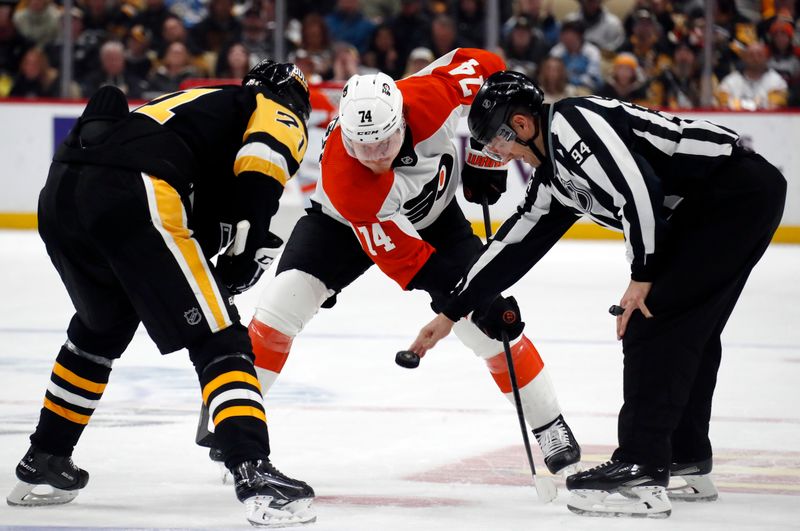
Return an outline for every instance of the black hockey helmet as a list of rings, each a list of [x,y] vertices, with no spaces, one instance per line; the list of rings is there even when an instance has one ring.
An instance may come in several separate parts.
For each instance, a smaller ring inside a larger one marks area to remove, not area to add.
[[[278,63],[268,59],[261,61],[244,76],[242,84],[246,86],[263,86],[285,101],[288,107],[304,120],[308,120],[311,108],[309,97],[308,84],[301,70],[292,63]]]
[[[536,117],[540,112],[543,102],[543,94],[541,90],[530,78],[518,72],[506,70],[495,73],[488,77],[473,100],[468,117],[468,126],[472,137],[484,145],[489,145],[498,134],[505,136],[514,135],[507,138],[508,142],[516,137],[507,122],[515,111],[524,110]]]

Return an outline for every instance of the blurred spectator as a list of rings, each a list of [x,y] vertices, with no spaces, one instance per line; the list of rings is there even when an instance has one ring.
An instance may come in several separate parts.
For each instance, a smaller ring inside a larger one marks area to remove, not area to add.
[[[551,49],[550,54],[562,59],[567,69],[569,83],[589,93],[594,92],[600,85],[602,81],[601,74],[601,51],[594,45],[583,40],[583,23],[577,20],[562,23],[559,43]]]
[[[273,56],[274,48],[274,41],[272,32],[267,29],[268,22],[262,12],[254,8],[250,8],[243,14],[241,22],[241,42],[248,51],[250,57],[249,61],[254,65],[263,60]]]
[[[673,110],[688,109],[701,106],[702,102],[700,56],[702,50],[691,45],[688,39],[683,39],[676,44],[671,66],[663,71],[650,85],[650,101],[652,105]],[[712,73],[712,89],[716,89],[717,79]]]
[[[544,103],[553,103],[561,99],[580,95],[576,87],[568,83],[568,76],[566,67],[562,59],[554,56],[549,56],[543,60],[539,67],[538,83],[543,92]]]
[[[384,23],[391,19],[399,12],[400,4],[400,0],[368,0],[362,4],[362,10],[365,16],[370,20],[377,23]]]
[[[757,25],[757,34],[760,39],[766,40],[770,29],[776,20],[784,20],[794,25],[796,14],[796,9],[795,0],[774,0],[773,7],[770,11],[770,15],[762,19]]]
[[[209,12],[206,18],[195,25],[189,32],[192,42],[204,51],[218,52],[224,43],[239,39],[241,35],[241,23],[233,16],[233,0],[209,0]]]
[[[332,56],[331,43],[327,25],[324,19],[320,14],[312,13],[304,17],[301,30],[301,47],[308,55],[314,64],[314,69],[316,73],[323,77],[329,76],[332,64]]]
[[[108,41],[100,48],[100,60],[101,66],[100,70],[90,73],[83,82],[83,96],[89,98],[101,87],[108,85],[115,86],[124,92],[129,99],[141,99],[147,86],[144,80],[127,71],[125,61],[125,53],[123,44],[118,41]]]
[[[347,42],[352,45],[361,53],[366,51],[371,35],[374,29],[374,24],[365,17],[361,11],[359,0],[338,0],[334,11],[324,18],[334,40]]]
[[[84,19],[84,13],[78,8],[74,7],[69,11],[70,21],[70,28],[73,41],[72,55],[73,63],[73,78],[80,82],[91,72],[97,70],[100,66],[99,51],[102,44],[106,39],[107,35],[106,31],[85,30],[83,25]],[[63,46],[63,37],[59,32],[59,39],[44,48],[50,65],[60,65],[62,60]],[[62,22],[59,27],[63,27]]]
[[[38,46],[43,47],[57,39],[59,31],[60,13],[58,8],[49,0],[28,0],[26,5],[17,9],[13,16],[13,21],[20,34],[21,34]]]
[[[12,20],[13,6],[9,4],[0,4],[0,97],[6,96],[10,90],[13,77],[18,71],[21,60],[25,52],[34,44],[18,32]]]
[[[674,31],[676,26],[673,16],[673,6],[671,0],[636,0],[633,7],[625,19],[623,23],[624,30],[626,35],[630,35],[633,31],[633,27],[636,19],[635,15],[641,8],[650,11],[660,27],[662,34],[666,36]]]
[[[400,13],[389,22],[395,37],[396,46],[401,64],[407,61],[410,53],[413,49],[429,44],[430,38],[431,19],[423,9],[421,0],[401,0]]]
[[[648,96],[646,78],[640,67],[636,58],[632,53],[622,52],[614,59],[610,75],[606,81],[595,94],[599,96],[617,99],[643,105],[648,105]]]
[[[301,19],[306,15],[312,13],[320,14],[324,16],[333,11],[336,4],[336,0],[293,0],[287,3],[287,11],[288,17],[296,19]]]
[[[794,45],[793,40],[794,28],[787,20],[775,19],[767,35],[767,42],[770,56],[768,66],[779,73],[787,83],[789,92],[789,106],[797,105],[800,95],[800,48]]]
[[[183,22],[179,17],[170,14],[166,18],[160,31],[161,38],[160,39],[161,44],[156,49],[158,57],[162,58],[166,52],[166,50],[172,43],[179,42],[184,44],[187,48],[193,57],[201,53],[201,51],[192,40]]]
[[[435,60],[435,58],[432,51],[427,48],[419,47],[411,51],[408,58],[403,76],[403,77],[407,77],[418,72],[427,66]]]
[[[21,98],[55,98],[60,97],[60,78],[58,70],[50,66],[46,56],[42,49],[38,47],[33,47],[26,51],[22,58],[19,71],[10,90],[9,96]],[[68,97],[77,98],[81,96],[80,90],[76,84],[72,83]]]
[[[332,72],[333,74],[332,81],[346,81],[355,74],[363,75],[377,72],[373,69],[362,67],[359,53],[357,49],[351,45],[346,43],[338,43],[334,45],[334,50]]]
[[[252,62],[251,54],[245,45],[241,42],[235,42],[223,47],[217,60],[214,76],[218,78],[242,79],[254,64],[258,64]]]
[[[736,110],[746,110],[773,109],[786,107],[788,87],[782,76],[767,66],[768,59],[766,46],[759,42],[755,42],[746,48],[742,55],[743,68],[741,72],[735,70],[721,81],[717,94],[718,101],[721,106]]]
[[[185,31],[185,26],[180,18],[170,14],[163,0],[144,0],[145,4],[144,9],[135,16],[132,21],[132,25],[143,25],[153,36],[153,47],[158,51],[163,50],[163,31],[165,22],[171,16],[179,19]]]
[[[739,13],[735,0],[717,0],[713,2],[714,10],[715,38],[715,45],[718,49],[719,55],[716,71],[720,72],[729,71],[734,68],[741,59],[745,49],[751,44],[758,41],[756,27],[752,22]]]
[[[131,28],[126,38],[125,61],[129,72],[139,78],[145,80],[149,75],[153,67],[155,56],[155,51],[151,49],[152,37],[151,33],[143,25],[136,25]]]
[[[125,12],[122,11],[118,0],[83,0],[83,26],[85,30],[102,32],[110,35],[111,38],[122,39],[125,35],[127,28],[130,24],[131,18],[134,14],[133,10],[129,9]]]
[[[363,56],[363,63],[367,66],[385,73],[394,79],[398,79],[402,72],[402,66],[399,61],[399,56],[395,48],[394,35],[388,25],[383,24],[376,27],[372,37],[367,51]]]
[[[526,18],[519,18],[509,34],[504,46],[507,68],[523,73],[535,80],[537,73],[537,66],[548,53],[548,47],[545,42],[543,34],[537,29],[531,28]]]
[[[166,0],[166,6],[169,11],[182,19],[187,29],[190,29],[208,16],[208,0]]]
[[[318,73],[313,59],[305,49],[300,48],[294,51],[289,54],[287,60],[295,64],[303,73],[306,79],[309,84],[317,84],[323,82],[323,77]]]
[[[461,41],[457,35],[455,23],[452,18],[446,15],[439,15],[434,18],[431,27],[431,44],[430,48],[437,58],[442,56],[454,49],[462,46]]]
[[[565,21],[581,21],[584,26],[584,39],[598,47],[602,51],[610,55],[622,45],[625,39],[625,33],[620,19],[603,6],[603,0],[580,0],[580,10],[566,16]]]
[[[478,48],[484,47],[484,35],[486,31],[486,19],[482,0],[457,0],[455,8],[454,16],[456,24],[456,32],[460,39],[463,46]]]
[[[646,9],[639,9],[634,15],[633,33],[627,41],[620,47],[619,51],[632,53],[647,76],[651,79],[656,77],[672,62],[667,48],[661,37],[661,29],[650,11]]]
[[[502,30],[502,34],[504,39],[508,37],[512,30],[519,20],[525,20],[533,28],[540,30],[544,37],[548,49],[555,45],[559,41],[560,25],[550,11],[542,11],[542,0],[517,0],[515,3],[515,14],[504,23]]]
[[[198,70],[192,63],[192,57],[185,44],[179,42],[175,42],[169,45],[163,58],[162,63],[151,76],[149,80],[150,90],[148,96],[152,97],[154,94],[174,92],[180,89],[181,83],[186,79],[201,76]]]

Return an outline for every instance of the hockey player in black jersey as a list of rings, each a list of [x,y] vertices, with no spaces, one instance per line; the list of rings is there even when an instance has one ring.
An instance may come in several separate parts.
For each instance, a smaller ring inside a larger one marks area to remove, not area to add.
[[[297,171],[308,144],[306,123],[310,110],[308,87],[302,74],[294,65],[262,61],[245,76],[242,85],[197,88],[165,95],[130,112],[123,94],[114,88],[100,89],[56,154],[39,200],[39,233],[76,309],[67,331],[67,340],[58,353],[31,446],[15,470],[20,482],[7,498],[11,505],[44,505],[70,502],[88,482],[88,473],[74,465],[70,457],[107,384],[114,360],[122,355],[141,321],[163,355],[186,347],[216,428],[216,441],[235,480],[235,491],[253,525],[281,526],[310,522],[315,518],[310,508],[315,492],[305,483],[285,476],[272,466],[264,409],[247,330],[241,324],[232,296],[253,286],[276,253],[282,241],[269,232],[270,218],[276,213],[285,182]],[[37,484],[53,487],[47,495],[32,491]],[[214,265],[209,259],[235,244],[235,252],[224,251]]]
[[[764,158],[740,146],[736,132],[704,120],[687,120],[616,100],[597,97],[568,98],[550,105],[543,104],[541,92],[529,78],[514,72],[500,72],[490,76],[476,96],[468,118],[471,135],[485,146],[483,153],[499,162],[522,158],[536,168],[522,204],[482,252],[439,315],[423,329],[410,349],[421,354],[450,332],[453,322],[489,301],[524,276],[582,214],[601,225],[623,232],[631,268],[630,283],[618,305],[624,309],[617,317],[617,336],[622,342],[624,357],[624,402],[618,418],[619,447],[607,463],[567,478],[567,487],[573,494],[568,507],[579,514],[666,517],[672,512],[669,499],[714,500],[718,494],[708,475],[712,468],[712,448],[708,435],[712,398],[721,356],[720,335],[751,271],[765,251],[782,217],[787,183],[778,170]],[[506,325],[501,316],[518,308],[498,307],[495,322],[500,332]],[[671,475],[685,480],[681,487],[667,489]],[[607,500],[609,495],[627,495],[627,499]]]

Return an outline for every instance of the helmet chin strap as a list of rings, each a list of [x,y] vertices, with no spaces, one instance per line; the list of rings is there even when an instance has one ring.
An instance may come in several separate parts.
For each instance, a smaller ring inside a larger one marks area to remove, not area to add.
[[[534,117],[534,125],[535,129],[534,133],[530,139],[526,141],[522,141],[519,137],[515,137],[515,142],[521,145],[528,147],[534,154],[540,162],[544,162],[546,158],[545,154],[537,147],[535,143],[535,139],[540,135],[540,130],[538,117]]]

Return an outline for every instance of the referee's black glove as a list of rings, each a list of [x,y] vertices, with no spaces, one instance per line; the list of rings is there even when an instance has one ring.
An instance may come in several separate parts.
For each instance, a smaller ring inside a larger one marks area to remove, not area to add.
[[[518,337],[523,331],[525,324],[521,319],[520,309],[514,297],[507,297],[498,296],[488,307],[481,311],[476,310],[472,316],[472,321],[489,337],[496,340],[502,340],[502,333],[505,332],[509,341]]]
[[[502,164],[489,158],[481,152],[482,146],[471,139],[465,154],[465,162],[461,172],[461,178],[464,196],[467,201],[475,203],[482,204],[485,198],[488,204],[494,204],[506,190],[506,185],[508,169],[508,164]]]
[[[275,234],[268,232],[266,237],[260,243],[247,246],[241,254],[232,256],[225,254],[219,255],[217,259],[216,271],[221,282],[232,295],[237,295],[247,290],[257,283],[264,271],[268,269],[274,259],[279,253],[283,244],[283,240]]]

